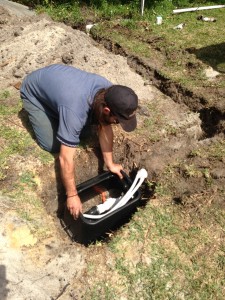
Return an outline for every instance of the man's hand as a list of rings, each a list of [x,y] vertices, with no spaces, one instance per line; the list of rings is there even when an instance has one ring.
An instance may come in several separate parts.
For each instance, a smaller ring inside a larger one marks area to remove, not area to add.
[[[80,214],[82,211],[82,204],[78,195],[77,196],[77,191],[75,181],[75,169],[74,156],[76,148],[68,147],[64,145],[61,145],[59,159],[60,160],[61,174],[66,193],[68,195],[67,200],[67,207],[74,218],[78,218]]]
[[[67,207],[71,214],[72,216],[73,214],[74,219],[77,219],[79,216],[81,212],[82,214],[82,204],[78,195],[72,197],[68,197],[67,200]]]
[[[113,173],[117,174],[121,180],[123,177],[123,176],[120,171],[124,169],[123,168],[122,165],[113,163],[109,166],[108,167],[109,171],[111,171]]]
[[[112,150],[113,146],[113,131],[111,125],[107,125],[109,126],[101,126],[99,129],[99,139],[102,152],[104,161],[108,169],[113,173],[117,174],[121,180],[123,177],[123,176],[120,171],[124,169],[123,168],[120,164],[115,164],[113,161],[113,154]]]

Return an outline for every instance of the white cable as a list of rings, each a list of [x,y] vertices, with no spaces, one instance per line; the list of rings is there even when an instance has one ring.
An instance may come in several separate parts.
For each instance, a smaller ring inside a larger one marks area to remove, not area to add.
[[[113,211],[123,206],[130,200],[141,185],[148,175],[147,171],[144,169],[142,169],[138,171],[134,181],[130,188],[124,196],[116,203],[116,200],[118,200],[118,198],[108,198],[104,204],[100,204],[101,206],[101,212],[102,210],[102,206],[106,205],[108,210],[109,209],[106,213],[98,215],[95,215],[83,214],[84,217],[90,219],[99,219],[107,215]],[[112,205],[111,206],[107,204],[105,204],[109,199],[111,199],[110,201]]]

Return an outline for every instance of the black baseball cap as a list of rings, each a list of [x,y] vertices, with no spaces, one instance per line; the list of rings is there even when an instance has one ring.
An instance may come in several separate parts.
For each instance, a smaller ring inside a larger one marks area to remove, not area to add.
[[[112,114],[116,116],[121,126],[126,132],[130,132],[134,130],[137,126],[137,122],[135,112],[138,106],[138,98],[134,91],[130,88],[122,85],[114,85],[112,86],[106,90],[105,97],[105,101],[110,110],[111,110]]]

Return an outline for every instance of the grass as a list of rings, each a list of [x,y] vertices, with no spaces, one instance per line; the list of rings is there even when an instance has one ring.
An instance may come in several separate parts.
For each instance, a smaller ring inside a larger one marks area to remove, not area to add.
[[[85,299],[96,299],[96,290],[100,294],[104,295],[103,299],[148,299],[223,299],[223,279],[224,265],[222,240],[218,243],[217,238],[221,233],[222,228],[216,225],[210,229],[206,224],[209,220],[200,221],[198,217],[194,213],[186,214],[176,206],[169,205],[165,206],[162,202],[163,198],[158,198],[137,213],[131,223],[124,227],[109,244],[112,253],[116,258],[116,263],[113,270],[107,269],[108,275],[104,282],[94,282],[92,292],[87,293],[88,297]],[[117,273],[117,282],[114,286],[114,291],[109,292],[106,288],[113,277],[112,273]],[[87,276],[93,276],[93,271],[95,274],[95,278],[99,278],[98,270],[94,267]],[[210,220],[213,220],[212,215],[212,211],[210,211]],[[203,214],[208,210],[205,207]],[[188,222],[191,216],[192,222]]]
[[[149,103],[146,104],[146,110],[148,114],[149,117],[144,119],[143,124],[144,125],[139,128],[137,128],[137,132],[146,137],[149,141],[154,142],[160,141],[160,140],[166,136],[167,137],[171,135],[175,136],[180,133],[182,132],[184,125],[181,124],[181,122],[178,124],[170,124],[171,120],[167,120],[164,115],[162,111],[162,107],[160,107],[160,103],[156,97],[154,100]]]
[[[34,231],[37,237],[42,238],[47,237],[50,232],[49,225],[44,223],[42,217],[45,212],[44,206],[41,200],[36,194],[39,182],[37,173],[36,172],[37,165],[42,164],[49,164],[53,163],[53,156],[41,150],[36,144],[29,132],[24,126],[20,125],[20,121],[19,116],[22,109],[22,104],[18,96],[6,90],[5,90],[0,93],[0,135],[1,139],[0,156],[0,186],[1,194],[11,197],[10,198],[13,203],[13,210],[17,212],[20,218],[28,224],[30,228]]]
[[[223,55],[224,51],[224,42],[223,38],[225,31],[223,24],[224,18],[224,10],[220,9],[201,12],[192,12],[172,15],[172,5],[166,6],[165,3],[169,1],[162,1],[162,7],[158,6],[153,9],[146,9],[144,16],[140,17],[126,19],[122,18],[115,18],[98,22],[91,32],[95,39],[102,39],[106,38],[120,45],[129,55],[133,55],[147,59],[152,66],[159,70],[162,75],[197,93],[201,94],[200,88],[213,87],[220,89],[224,88],[224,59]],[[207,81],[205,75],[205,69],[209,66],[222,73],[216,81]],[[202,13],[206,16],[213,16],[218,20],[213,23],[203,22],[196,19]],[[159,26],[155,23],[157,14],[163,15],[163,24]],[[185,27],[180,31],[173,28],[181,23],[186,23]],[[160,66],[155,65],[155,57],[162,62]],[[208,2],[206,5],[212,4]]]
[[[222,161],[225,155],[225,142],[222,140],[220,140],[206,147],[193,149],[188,156],[193,157],[207,158],[212,160],[214,159]]]
[[[140,1],[132,1],[128,2],[118,1],[113,2],[109,1],[91,1],[87,4],[69,1],[65,3],[56,4],[51,1],[44,1],[44,5],[36,7],[38,12],[46,12],[55,20],[64,22],[76,28],[80,28],[84,29],[86,24],[91,22],[97,24],[92,28],[91,33],[95,39],[104,38],[110,39],[113,43],[117,43],[129,52],[129,54],[149,59],[150,63],[154,65],[155,56],[161,58],[160,73],[181,84],[187,88],[200,93],[199,88],[213,86],[219,88],[225,88],[224,79],[225,68],[224,57],[224,40],[223,38],[225,31],[223,24],[224,20],[224,9],[219,9],[173,14],[173,9],[178,8],[216,5],[213,1],[178,1],[160,0],[162,1],[154,1],[145,4],[145,9],[142,17],[140,13]],[[222,73],[221,77],[215,82],[206,81],[204,70],[209,66]],[[216,22],[205,22],[197,20],[198,15],[202,15],[216,18]],[[161,15],[163,19],[163,25],[156,25],[156,16]],[[181,23],[185,23],[185,27],[181,31],[173,28]],[[224,5],[224,0],[219,2]]]

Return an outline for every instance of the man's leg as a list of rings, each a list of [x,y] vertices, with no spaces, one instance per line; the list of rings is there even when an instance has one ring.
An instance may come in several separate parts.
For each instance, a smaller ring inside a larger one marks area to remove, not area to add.
[[[60,142],[56,139],[56,135],[58,128],[58,120],[54,118],[51,117],[34,105],[29,101],[25,99],[22,99],[24,108],[28,113],[29,119],[31,123],[33,129],[39,145],[45,150],[52,153],[58,153],[60,149]]]

